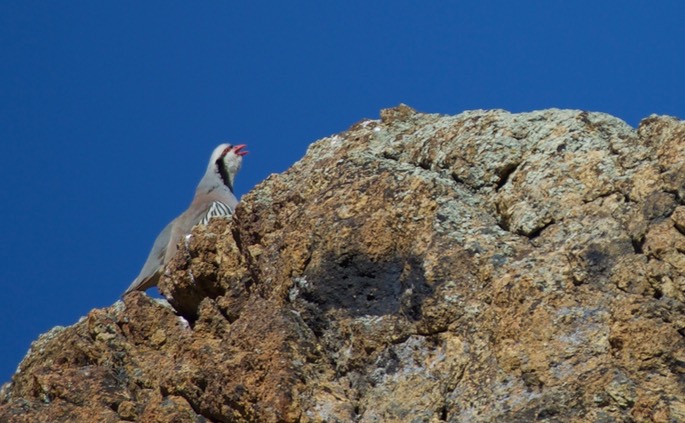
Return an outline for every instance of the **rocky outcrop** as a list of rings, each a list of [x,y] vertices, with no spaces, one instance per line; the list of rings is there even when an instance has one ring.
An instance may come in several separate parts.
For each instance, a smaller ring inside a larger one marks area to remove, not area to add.
[[[72,327],[54,329],[35,342],[10,384],[4,386],[0,398],[0,421],[61,421],[228,422],[236,421],[373,422],[685,421],[685,123],[670,117],[649,116],[635,131],[620,120],[604,114],[559,109],[512,115],[504,111],[469,111],[456,116],[429,115],[402,106],[382,111],[380,120],[364,120],[343,133],[314,142],[304,158],[283,174],[271,176],[243,198],[233,221],[215,220],[207,227],[195,227],[189,248],[181,248],[158,287],[171,306],[136,292],[109,308],[95,310]]]

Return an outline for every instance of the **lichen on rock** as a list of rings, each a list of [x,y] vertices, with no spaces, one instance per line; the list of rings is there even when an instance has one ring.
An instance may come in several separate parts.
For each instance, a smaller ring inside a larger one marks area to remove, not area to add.
[[[386,421],[684,421],[685,405],[682,382],[685,371],[685,154],[685,123],[672,117],[650,116],[635,130],[609,114],[553,109],[515,115],[502,110],[470,111],[454,116],[424,114],[403,105],[382,111],[380,120],[363,120],[344,132],[312,143],[303,159],[281,174],[271,176],[243,197],[233,220],[215,219],[206,227],[195,227],[187,248],[181,248],[158,285],[171,307],[136,292],[109,308],[94,310],[76,325],[51,332],[35,344],[0,397],[0,421],[190,421],[220,422],[239,421],[369,422]]]

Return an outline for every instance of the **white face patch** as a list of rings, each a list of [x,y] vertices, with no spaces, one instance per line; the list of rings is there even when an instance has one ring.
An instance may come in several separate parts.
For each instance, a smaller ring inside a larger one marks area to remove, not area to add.
[[[230,176],[232,180],[240,169],[242,162],[242,156],[237,156],[232,150],[223,158],[226,169]]]

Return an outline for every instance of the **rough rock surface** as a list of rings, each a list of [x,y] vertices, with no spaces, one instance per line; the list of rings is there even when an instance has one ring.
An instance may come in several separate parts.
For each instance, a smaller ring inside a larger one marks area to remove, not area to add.
[[[314,142],[304,158],[283,174],[271,176],[243,198],[233,221],[215,220],[207,227],[196,227],[188,249],[181,249],[159,286],[173,308],[137,292],[108,308],[95,310],[71,328],[56,328],[36,341],[11,382],[0,391],[0,422],[126,421],[165,422],[299,421],[308,422],[374,422],[685,421],[685,123],[671,117],[650,116],[635,130],[608,114],[554,109],[514,115],[504,111],[470,111],[454,116],[420,114],[405,105],[382,111],[380,120],[364,120],[343,133]]]

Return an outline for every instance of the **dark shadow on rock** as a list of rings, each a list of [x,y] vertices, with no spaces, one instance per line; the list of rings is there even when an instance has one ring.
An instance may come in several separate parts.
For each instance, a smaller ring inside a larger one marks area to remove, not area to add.
[[[420,320],[422,316],[421,306],[424,300],[434,293],[435,287],[427,283],[421,261],[418,257],[408,257],[398,256],[382,261],[373,261],[361,254],[350,254],[336,257],[329,253],[316,268],[309,268],[305,273],[306,285],[300,288],[301,298],[313,305],[321,311],[338,310],[352,317],[357,317],[366,315],[379,316],[399,313],[414,321]]]

